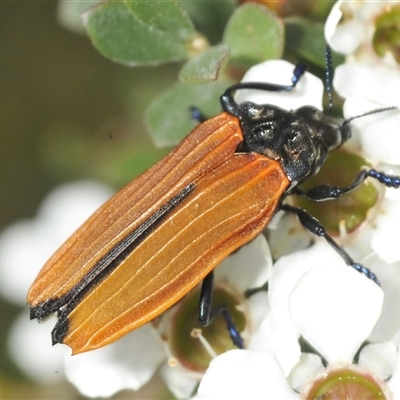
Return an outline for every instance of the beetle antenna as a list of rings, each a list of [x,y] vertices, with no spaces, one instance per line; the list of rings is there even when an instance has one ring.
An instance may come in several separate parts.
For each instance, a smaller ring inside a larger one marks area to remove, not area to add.
[[[395,106],[388,106],[390,107],[385,107],[372,110],[364,113],[347,119],[343,122],[343,126],[348,124],[355,119],[371,115],[378,113],[383,112],[394,110],[395,110],[399,107]]]
[[[329,45],[326,45],[325,56],[325,79],[326,89],[328,96],[328,101],[329,103],[328,108],[328,112],[330,116],[332,113],[333,106],[332,93],[332,84],[334,72],[333,68],[332,57],[332,53]]]
[[[382,112],[394,110],[398,108],[397,106],[390,106],[392,107],[387,107],[375,109],[356,116],[349,118],[345,120],[344,121],[341,127],[342,140],[341,143],[343,143],[349,139],[351,135],[351,129],[349,125],[351,121],[355,119],[375,114]]]

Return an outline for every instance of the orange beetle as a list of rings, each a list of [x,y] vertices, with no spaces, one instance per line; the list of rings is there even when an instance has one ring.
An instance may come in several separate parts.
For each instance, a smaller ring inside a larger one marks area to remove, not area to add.
[[[281,203],[287,194],[299,193],[317,201],[340,196],[355,188],[368,176],[367,171],[352,184],[334,195],[331,186],[324,185],[306,193],[296,188],[297,184],[318,172],[330,151],[338,147],[350,137],[349,122],[325,115],[314,107],[306,106],[294,111],[288,111],[272,105],[259,105],[249,102],[237,104],[231,95],[234,91],[247,88],[271,91],[288,91],[293,89],[305,70],[299,65],[295,70],[291,85],[286,86],[263,83],[243,83],[229,87],[220,99],[224,112],[202,123],[187,136],[174,151],[130,183],[101,207],[68,239],[43,267],[29,291],[27,300],[31,308],[31,318],[43,319],[54,312],[58,312],[58,320],[52,332],[53,343],[64,343],[71,347],[74,354],[95,349],[110,343],[132,330],[150,321],[176,303],[197,284],[212,274],[212,269],[231,253],[260,234],[279,208],[296,214],[307,229],[327,240],[347,263],[378,283],[377,279],[370,271],[353,261],[348,254],[331,239],[318,221],[300,209]],[[200,301],[200,323],[205,326],[215,317],[216,312],[210,314],[211,301],[207,293]]]
[[[137,178],[108,201],[77,230],[44,266],[28,294],[32,317],[41,319],[60,309],[58,322],[53,333],[53,341],[67,344],[77,353],[101,347],[149,321],[173,305],[204,278],[215,266],[233,251],[259,234],[274,214],[281,196],[289,183],[279,163],[254,153],[234,153],[243,138],[238,119],[226,112],[200,125],[169,155]]]

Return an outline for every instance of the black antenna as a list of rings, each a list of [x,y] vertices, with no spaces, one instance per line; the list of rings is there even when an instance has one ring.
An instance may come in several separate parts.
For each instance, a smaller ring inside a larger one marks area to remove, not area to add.
[[[326,45],[325,56],[325,69],[326,81],[325,79],[326,86],[326,90],[328,95],[328,99],[329,103],[328,110],[329,115],[333,114],[332,113],[333,106],[332,95],[332,85],[334,70],[333,71],[332,55],[331,50],[329,45]]]
[[[384,107],[372,110],[356,116],[346,119],[343,123],[343,125],[348,124],[353,120],[359,118],[375,114],[377,113],[384,112],[392,110],[395,110],[399,107],[395,106],[387,106],[389,107]]]

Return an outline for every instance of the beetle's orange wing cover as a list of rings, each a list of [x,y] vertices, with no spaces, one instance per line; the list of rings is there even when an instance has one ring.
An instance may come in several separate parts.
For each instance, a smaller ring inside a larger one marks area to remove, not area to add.
[[[68,344],[76,354],[106,345],[152,319],[173,305],[198,283],[225,257],[260,233],[273,215],[280,199],[289,183],[279,163],[253,153],[234,153],[243,138],[238,120],[225,112],[200,125],[169,155],[129,184],[106,203],[81,226],[50,259],[39,273],[28,294],[32,317],[40,319],[50,313],[61,309],[53,335],[53,341]]]

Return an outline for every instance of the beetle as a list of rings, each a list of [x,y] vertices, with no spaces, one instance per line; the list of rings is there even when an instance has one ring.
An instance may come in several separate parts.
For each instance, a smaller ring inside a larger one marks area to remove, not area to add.
[[[306,229],[326,240],[348,264],[379,285],[377,277],[361,264],[354,262],[350,255],[331,238],[319,221],[301,209],[283,202],[287,195],[300,194],[318,202],[337,198],[355,189],[369,176],[390,187],[399,187],[400,177],[387,175],[372,169],[361,171],[352,184],[344,188],[322,185],[305,192],[298,188],[298,184],[317,173],[331,151],[341,146],[351,137],[350,121],[328,115],[309,105],[289,111],[271,104],[258,105],[251,102],[236,103],[232,94],[237,90],[252,89],[271,91],[292,91],[304,73],[305,67],[297,64],[290,86],[265,83],[239,83],[228,88],[220,98],[223,112],[201,123],[167,156],[130,183],[95,212],[60,248],[46,263],[31,286],[27,297],[31,319],[42,320],[56,312],[58,319],[52,333],[53,344],[64,343],[71,347],[74,354],[96,349],[112,342],[128,332],[150,321],[172,306],[199,283],[203,281],[199,304],[199,323],[206,327],[220,312],[224,315],[233,341],[240,348],[243,344],[224,305],[212,309],[213,269],[227,256],[259,235],[279,209],[295,214]],[[330,54],[327,50],[327,74],[329,85],[332,75]]]

